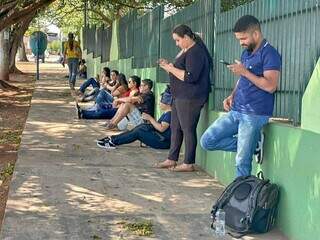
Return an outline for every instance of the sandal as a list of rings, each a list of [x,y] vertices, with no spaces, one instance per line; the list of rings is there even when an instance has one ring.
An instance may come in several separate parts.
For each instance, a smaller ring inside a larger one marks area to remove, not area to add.
[[[165,169],[163,168],[168,169],[172,167],[175,167],[177,165],[176,161],[171,160],[167,159],[168,160],[165,160],[161,162],[155,164],[154,167],[156,168]]]
[[[195,171],[195,169],[193,165],[191,164],[179,164],[181,165],[174,166],[169,168],[170,171],[177,172],[191,172]]]

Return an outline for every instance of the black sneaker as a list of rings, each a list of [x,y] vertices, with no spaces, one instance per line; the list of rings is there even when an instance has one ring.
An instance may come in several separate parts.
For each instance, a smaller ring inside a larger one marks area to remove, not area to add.
[[[77,102],[76,105],[76,109],[77,111],[78,119],[82,119],[82,111],[79,105],[78,104]]]
[[[112,141],[108,141],[103,143],[97,142],[97,146],[101,148],[108,149],[116,149],[116,145],[111,142]]]
[[[264,145],[265,134],[264,134],[262,130],[261,130],[260,134],[260,138],[257,144],[257,146],[254,153],[256,157],[256,161],[258,164],[262,164],[263,162]]]
[[[100,143],[104,143],[111,140],[112,139],[108,136],[100,139],[96,139],[95,142]]]

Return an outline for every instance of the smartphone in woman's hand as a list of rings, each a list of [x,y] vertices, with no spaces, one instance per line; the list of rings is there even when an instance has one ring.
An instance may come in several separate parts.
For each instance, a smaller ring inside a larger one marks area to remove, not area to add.
[[[156,62],[161,65],[162,64],[168,64],[169,63],[168,60],[161,58]]]

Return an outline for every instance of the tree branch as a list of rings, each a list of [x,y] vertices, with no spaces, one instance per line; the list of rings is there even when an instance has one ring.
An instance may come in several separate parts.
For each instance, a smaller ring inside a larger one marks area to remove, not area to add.
[[[20,21],[21,21],[21,18],[32,13],[32,12],[37,10],[45,6],[49,6],[48,5],[57,0],[41,0],[39,1],[34,3],[34,2],[28,5],[24,8],[23,9],[15,8],[11,11],[9,12],[7,16],[0,19],[0,31],[1,31],[7,27]]]

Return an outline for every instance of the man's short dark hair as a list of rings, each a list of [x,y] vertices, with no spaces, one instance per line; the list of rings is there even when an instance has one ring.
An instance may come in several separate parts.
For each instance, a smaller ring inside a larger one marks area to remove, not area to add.
[[[233,30],[233,32],[247,32],[247,31],[252,29],[261,31],[260,24],[258,19],[251,15],[245,15],[238,19],[238,20],[235,24]]]
[[[150,90],[152,89],[153,85],[153,81],[150,79],[145,79],[141,81],[143,82],[143,83],[148,86]]]
[[[119,75],[119,71],[115,70],[110,71],[114,73],[118,76]]]

